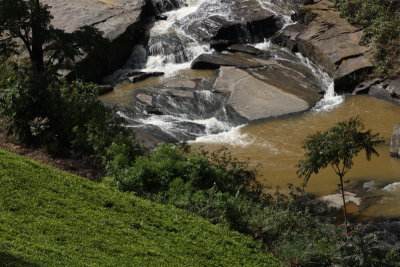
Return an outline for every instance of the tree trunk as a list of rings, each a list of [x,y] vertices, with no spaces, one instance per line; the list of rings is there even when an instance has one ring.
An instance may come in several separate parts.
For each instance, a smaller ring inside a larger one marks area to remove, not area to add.
[[[33,70],[40,73],[44,72],[44,58],[43,60],[44,54],[43,48],[44,40],[44,30],[42,26],[43,20],[42,22],[42,17],[40,4],[39,0],[31,0],[31,17],[32,39],[32,52],[30,56],[32,62]]]
[[[343,179],[343,175],[340,175],[341,189],[343,204],[344,219],[344,223],[345,227],[346,235],[348,235],[348,226],[347,215],[347,211],[345,199],[344,190]]]

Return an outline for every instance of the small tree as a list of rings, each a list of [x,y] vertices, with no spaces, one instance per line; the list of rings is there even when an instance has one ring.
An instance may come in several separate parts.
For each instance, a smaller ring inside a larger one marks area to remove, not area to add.
[[[347,214],[343,183],[343,179],[354,164],[353,159],[360,152],[364,150],[367,159],[370,160],[372,155],[380,156],[374,147],[383,142],[379,135],[371,133],[371,129],[366,131],[362,121],[359,117],[355,117],[343,122],[340,122],[325,132],[318,132],[307,137],[303,144],[302,148],[306,150],[304,157],[297,166],[298,170],[297,172],[298,176],[304,178],[304,185],[306,185],[312,173],[317,174],[320,170],[325,168],[330,165],[333,169],[340,179],[340,187],[342,195],[344,211],[345,227],[347,234]]]
[[[20,47],[22,46],[29,56],[34,73],[41,73],[50,67],[56,69],[65,64],[73,62],[76,57],[86,53],[96,51],[103,47],[107,44],[107,40],[102,37],[102,33],[93,27],[87,26],[83,27],[72,33],[67,33],[62,30],[54,28],[51,24],[52,17],[49,10],[49,6],[41,4],[39,0],[0,0],[0,56],[6,59],[14,55],[22,53]]]

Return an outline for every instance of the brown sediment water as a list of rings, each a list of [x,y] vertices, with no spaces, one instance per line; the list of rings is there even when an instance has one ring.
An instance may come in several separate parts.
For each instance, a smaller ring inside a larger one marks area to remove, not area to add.
[[[355,159],[353,168],[345,177],[349,182],[345,184],[346,190],[355,192],[364,199],[360,209],[362,215],[369,217],[385,217],[400,216],[400,184],[392,184],[400,181],[400,159],[391,158],[389,154],[390,137],[394,126],[400,122],[400,107],[362,94],[361,96],[347,96],[345,101],[339,106],[330,111],[324,112],[311,111],[304,114],[287,118],[277,119],[249,125],[239,129],[240,133],[237,138],[244,138],[244,145],[233,145],[221,142],[196,142],[192,144],[195,149],[201,146],[208,150],[215,150],[223,146],[229,148],[234,156],[243,160],[248,160],[252,165],[263,164],[259,172],[259,179],[262,183],[283,188],[289,183],[299,185],[302,180],[296,176],[296,165],[304,152],[301,148],[302,142],[308,135],[319,131],[323,131],[340,121],[346,120],[353,116],[360,116],[364,121],[365,126],[380,134],[385,140],[385,144],[378,146],[379,157],[373,157],[370,162],[365,159],[365,155],[361,154]],[[337,193],[338,189],[338,178],[330,167],[311,177],[306,191],[322,196]],[[365,183],[373,181],[375,189],[368,189]]]

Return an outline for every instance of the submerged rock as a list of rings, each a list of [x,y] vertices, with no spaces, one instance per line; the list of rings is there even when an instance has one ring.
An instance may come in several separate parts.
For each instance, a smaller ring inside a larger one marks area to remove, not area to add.
[[[338,194],[334,194],[320,197],[316,200],[321,201],[327,203],[328,207],[336,209],[341,209],[339,208],[343,207],[343,202],[342,195],[343,194],[339,193]],[[350,192],[344,191],[346,207],[348,203],[353,203],[360,207],[361,204],[361,198],[356,196],[356,194]]]
[[[187,33],[195,37],[199,40],[210,41],[211,39],[236,41],[250,42],[255,40],[246,40],[258,38],[260,41],[265,37],[270,36],[278,30],[281,23],[280,18],[276,17],[274,14],[263,7],[260,1],[256,0],[222,0],[218,1],[205,1],[198,7],[197,11],[182,18],[175,23]]]

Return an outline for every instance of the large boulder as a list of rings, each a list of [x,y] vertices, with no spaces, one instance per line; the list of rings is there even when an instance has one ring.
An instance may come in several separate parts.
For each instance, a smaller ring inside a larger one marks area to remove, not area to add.
[[[229,95],[229,98],[226,106],[230,116],[236,121],[242,122],[249,122],[267,119],[302,112],[307,110],[311,107],[309,103],[297,95],[289,93],[283,89],[259,79],[244,70],[232,67],[222,67],[214,86],[214,92]]]
[[[363,80],[365,74],[371,71],[375,64],[373,58],[371,45],[365,45],[361,44],[363,33],[360,29],[352,25],[345,19],[340,16],[339,12],[332,7],[332,3],[328,0],[318,0],[313,4],[302,7],[300,13],[300,24],[289,26],[279,33],[273,38],[274,42],[288,47],[294,51],[298,51],[310,59],[316,64],[333,77],[335,81],[335,88],[339,91],[352,91],[357,84]]]
[[[70,74],[72,76],[78,75],[90,80],[98,80],[106,74],[110,73],[125,63],[130,54],[132,47],[144,33],[143,21],[143,17],[146,10],[146,0],[71,0],[67,1],[63,0],[42,0],[41,2],[50,6],[51,13],[54,18],[51,22],[55,28],[63,29],[68,32],[72,32],[84,26],[93,26],[102,31],[104,35],[111,43],[109,54],[105,54],[100,58],[95,58],[88,56],[79,60],[79,64],[75,67],[75,72]]]
[[[390,155],[393,157],[400,157],[400,125],[396,125],[393,130],[393,132],[391,140],[390,151]]]

